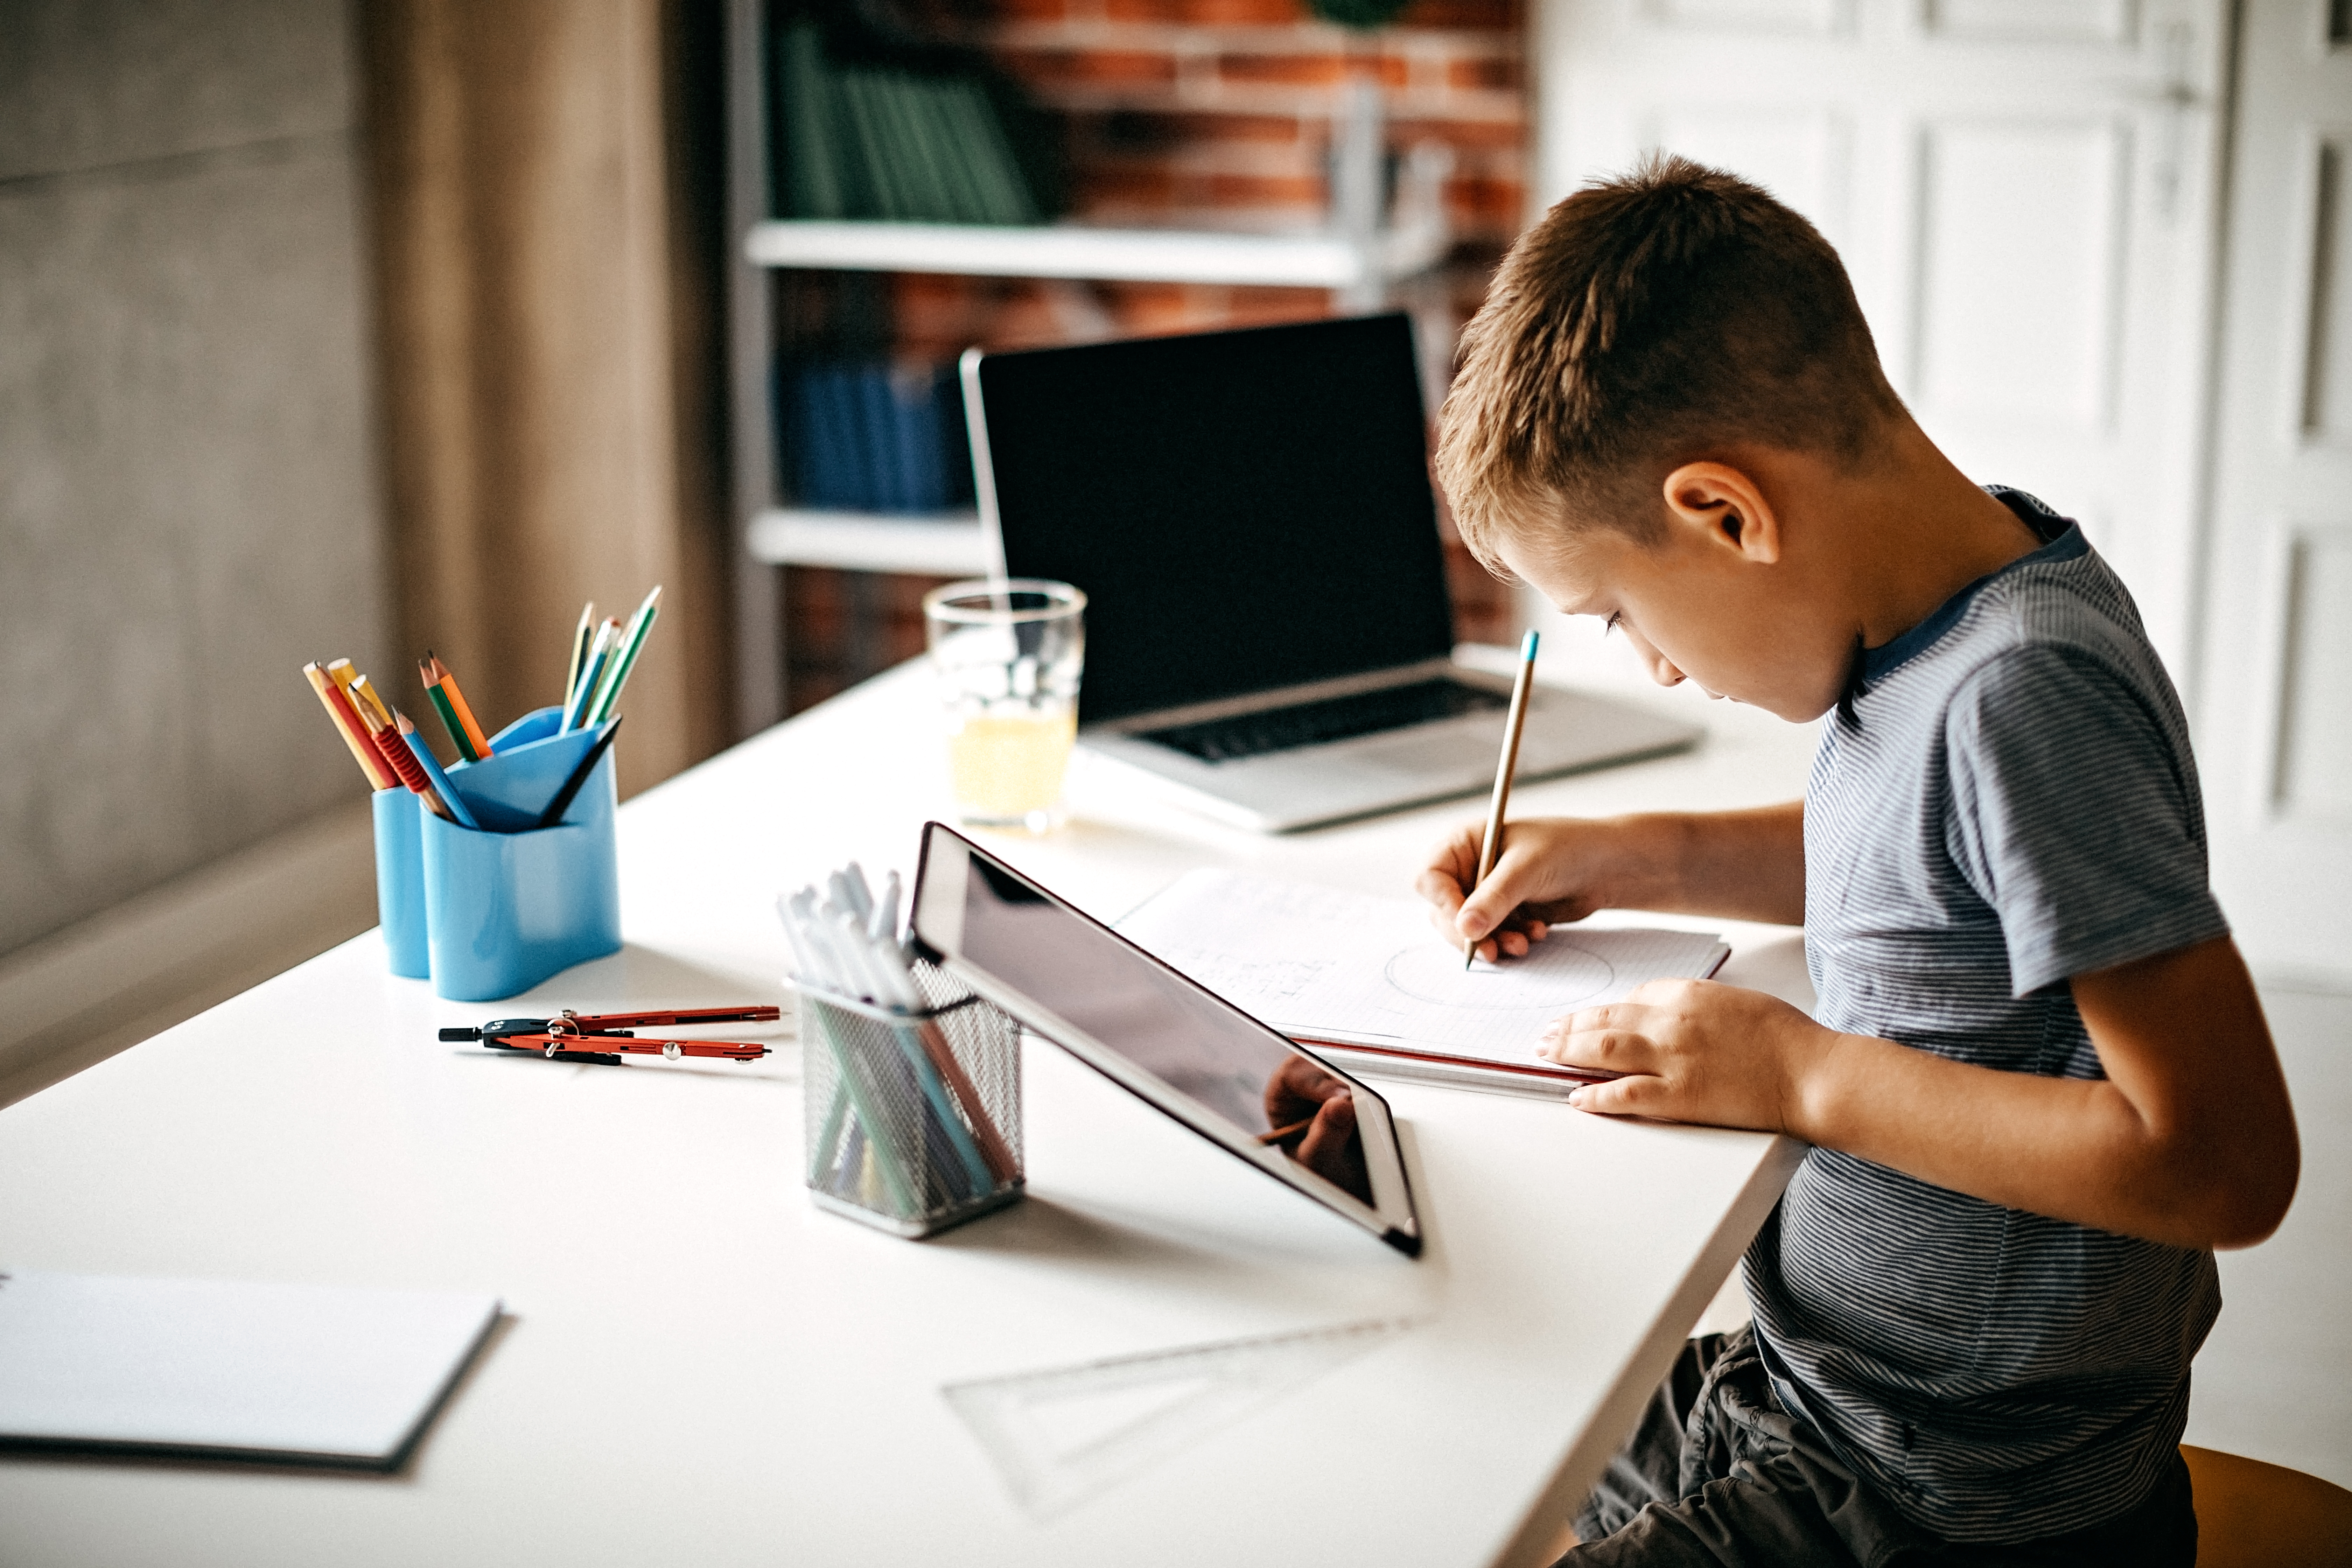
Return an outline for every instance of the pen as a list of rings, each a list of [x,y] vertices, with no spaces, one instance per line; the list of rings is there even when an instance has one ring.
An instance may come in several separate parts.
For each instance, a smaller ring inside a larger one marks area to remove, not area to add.
[[[1521,650],[1521,661],[1513,689],[1476,873],[1469,892],[1474,894],[1492,871],[1500,848],[1505,816],[1530,694],[1538,634],[1531,629],[1525,634]],[[1465,969],[1469,970],[1476,956],[1476,941],[1466,941]]]
[[[557,825],[593,770],[598,761],[612,743],[621,721],[616,718],[599,738],[588,748],[534,825],[535,828],[547,828]]]

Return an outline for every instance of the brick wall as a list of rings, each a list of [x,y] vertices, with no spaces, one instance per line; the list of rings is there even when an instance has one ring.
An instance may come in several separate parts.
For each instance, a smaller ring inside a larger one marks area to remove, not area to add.
[[[1457,321],[1476,306],[1495,261],[1522,220],[1528,153],[1522,0],[1419,0],[1392,26],[1364,35],[1315,19],[1299,0],[936,0],[932,25],[939,33],[985,51],[1057,118],[1065,132],[1075,216],[1095,222],[1282,229],[1316,228],[1324,219],[1333,110],[1351,75],[1372,74],[1384,87],[1392,151],[1435,140],[1452,150],[1454,166],[1443,195],[1457,242],[1445,274]],[[888,282],[887,313],[896,351],[910,360],[946,362],[971,343],[1001,348],[1303,320],[1328,314],[1333,300],[1323,290],[1161,284],[1064,284],[907,275]],[[788,585],[792,706],[797,710],[921,648],[920,579],[856,581],[854,574],[793,568]],[[1469,639],[1510,640],[1508,595],[1448,539],[1458,634]]]

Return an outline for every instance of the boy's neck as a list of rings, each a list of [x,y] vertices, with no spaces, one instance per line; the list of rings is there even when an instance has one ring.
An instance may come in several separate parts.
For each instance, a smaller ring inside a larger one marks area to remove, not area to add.
[[[1846,534],[1840,553],[1847,563],[1843,593],[1865,647],[1880,647],[1922,622],[1958,591],[2041,547],[2042,541],[2010,508],[1963,475],[1907,418],[1895,437],[1886,458],[1843,482],[1832,526]]]

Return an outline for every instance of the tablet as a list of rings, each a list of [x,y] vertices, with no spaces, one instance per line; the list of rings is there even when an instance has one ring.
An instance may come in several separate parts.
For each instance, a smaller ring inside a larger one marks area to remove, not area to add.
[[[1376,1091],[1182,975],[938,822],[926,824],[912,905],[911,931],[919,950],[1023,1024],[1207,1140],[1411,1256],[1418,1256],[1423,1239],[1388,1104]]]

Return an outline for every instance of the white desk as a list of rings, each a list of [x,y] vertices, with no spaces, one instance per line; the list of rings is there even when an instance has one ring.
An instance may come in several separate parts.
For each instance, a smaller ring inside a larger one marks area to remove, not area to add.
[[[1046,1047],[1028,1052],[1028,1201],[933,1242],[908,1244],[814,1210],[802,1191],[796,1046],[759,1063],[567,1067],[436,1042],[435,1026],[558,1005],[774,1000],[783,956],[772,896],[849,858],[905,868],[944,790],[922,685],[900,670],[637,799],[621,814],[625,950],[510,1005],[454,1005],[387,974],[371,932],[0,1114],[0,1262],[71,1270],[478,1289],[502,1293],[511,1316],[404,1475],[382,1479],[230,1468],[0,1459],[0,1556],[11,1564],[419,1563],[1478,1564],[1538,1561],[1775,1198],[1798,1151],[1764,1135],[1606,1122],[1550,1103],[1395,1084],[1431,1245],[1408,1261],[1198,1142]],[[1404,1316],[1421,1323],[1052,1519],[1024,1514],[940,1392],[942,1384],[1234,1338]],[[1076,782],[1080,820],[1053,838],[998,840],[1007,857],[1092,911],[1113,917],[1182,869],[1213,861],[1395,893],[1438,828],[1478,811],[1473,801],[1296,838],[1260,838],[1129,802],[1102,773]],[[1694,754],[1521,790],[1520,812],[1757,804],[1800,791],[1811,737],[1759,715],[1716,710],[1717,737]],[[1732,977],[1802,994],[1795,933],[1735,926]]]

